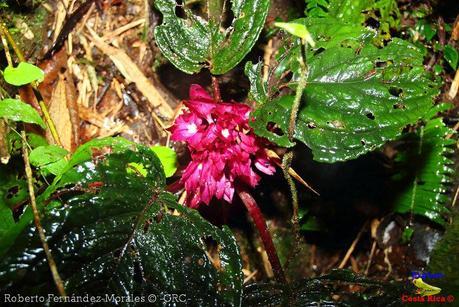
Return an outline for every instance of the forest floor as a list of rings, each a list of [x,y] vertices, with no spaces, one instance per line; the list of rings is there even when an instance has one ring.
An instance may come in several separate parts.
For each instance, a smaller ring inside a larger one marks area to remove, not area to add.
[[[163,57],[154,43],[152,29],[162,20],[148,0],[115,0],[97,1],[57,0],[43,2],[33,7],[12,8],[12,14],[6,18],[19,30],[15,33],[28,60],[40,62],[39,66],[46,72],[46,78],[39,88],[56,123],[64,147],[72,151],[80,144],[97,137],[120,135],[130,140],[148,145],[171,143],[164,128],[170,125],[170,118],[179,112],[182,100],[187,99],[189,86],[194,83],[211,88],[211,75],[205,71],[195,75],[188,75],[178,70]],[[300,147],[296,150],[302,153],[294,162],[294,169],[320,193],[320,198],[305,188],[300,187],[300,201],[320,218],[327,231],[316,231],[312,228],[302,233],[304,242],[299,254],[292,256],[290,252],[297,239],[293,233],[290,225],[289,190],[280,172],[269,178],[264,178],[256,192],[283,262],[290,262],[286,273],[289,279],[318,276],[339,267],[383,280],[407,280],[411,273],[425,268],[432,246],[442,237],[442,230],[425,220],[417,219],[411,221],[415,229],[415,236],[409,245],[401,243],[404,221],[390,213],[384,203],[386,179],[390,176],[390,159],[394,149],[389,143],[382,151],[370,154],[351,162],[328,165],[314,162],[307,149]],[[217,211],[202,210],[202,214],[216,224],[228,223],[238,239],[244,264],[245,282],[261,281],[273,276],[266,254],[242,205],[235,204],[230,207],[221,205]],[[223,98],[246,102],[249,85],[241,65],[219,79]],[[457,130],[459,126],[459,94],[452,98],[448,95],[456,72],[446,68],[441,74],[443,85],[439,101],[452,102],[456,107],[445,116],[448,125]],[[275,36],[268,38],[262,34],[256,46],[246,59],[256,61],[263,59],[269,64],[273,59],[273,50],[278,40]],[[416,20],[409,12],[419,10],[423,6],[429,9],[429,1],[400,1],[403,31],[414,27]],[[274,1],[267,21],[268,25],[276,18],[286,19],[289,13],[286,7],[302,9],[301,1]],[[429,17],[436,28],[442,21],[452,24],[459,33],[458,8],[449,11],[447,6],[442,10],[433,12]],[[45,52],[49,50],[63,28],[66,38],[61,49],[45,59]],[[188,159],[185,148],[179,144],[170,144],[176,149],[183,167]],[[437,60],[434,54],[425,61],[426,69],[432,69]],[[455,185],[450,191],[452,208],[457,200],[458,191]],[[457,45],[450,37],[445,37]]]

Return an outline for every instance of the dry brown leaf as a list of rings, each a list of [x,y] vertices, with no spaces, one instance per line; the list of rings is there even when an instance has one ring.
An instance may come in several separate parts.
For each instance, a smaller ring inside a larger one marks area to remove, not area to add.
[[[87,27],[91,35],[91,38],[96,47],[98,48],[110,58],[121,73],[128,82],[134,82],[139,90],[146,98],[153,108],[157,108],[160,114],[168,119],[172,118],[174,113],[171,107],[167,103],[160,92],[143,73],[140,69],[129,57],[123,50],[111,46],[103,41],[91,28]]]
[[[62,73],[60,75],[49,102],[49,113],[54,123],[63,147],[72,153],[78,145],[79,133],[79,123],[78,112],[75,99],[75,92],[70,80],[66,80],[66,78]],[[46,137],[49,143],[54,143],[53,139],[48,129],[46,132]]]
[[[459,41],[459,14],[458,17],[457,16],[453,26],[452,35],[451,34],[452,39],[457,41],[458,39]]]
[[[450,88],[448,95],[451,100],[455,98],[457,94],[459,87],[459,69],[458,69],[455,74],[455,76]]]

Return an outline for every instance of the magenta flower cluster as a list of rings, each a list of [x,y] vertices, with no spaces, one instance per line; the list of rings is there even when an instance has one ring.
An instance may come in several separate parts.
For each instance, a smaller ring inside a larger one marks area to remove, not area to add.
[[[248,123],[251,108],[244,104],[232,102],[216,102],[200,85],[191,85],[189,100],[184,102],[187,110],[177,117],[173,126],[169,128],[172,134],[171,139],[177,141],[183,141],[187,143],[191,156],[191,161],[184,171],[179,182],[184,185],[187,195],[186,204],[194,209],[203,203],[208,205],[213,198],[222,199],[231,203],[235,192],[235,181],[255,188],[261,178],[253,167],[266,174],[273,174],[275,170],[274,165],[270,162],[264,149],[264,141],[254,134]]]

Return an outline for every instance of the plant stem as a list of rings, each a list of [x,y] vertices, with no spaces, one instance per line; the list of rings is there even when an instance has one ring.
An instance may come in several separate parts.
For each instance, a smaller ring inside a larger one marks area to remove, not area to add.
[[[302,96],[307,83],[307,68],[306,64],[305,47],[303,43],[301,47],[300,66],[300,78],[297,85],[295,96],[291,111],[290,116],[288,131],[288,136],[290,141],[293,141],[296,124],[298,114]]]
[[[45,121],[56,144],[62,147],[62,143],[61,142],[54,123],[50,116],[48,109],[43,100],[41,96],[37,100],[39,101],[39,105],[45,119]],[[9,32],[8,29],[2,21],[0,21],[0,33],[2,37],[6,37],[7,41],[14,51],[20,62],[27,62],[21,50],[14,40],[14,39]],[[34,91],[38,92],[38,88],[36,82],[32,82],[31,85]],[[7,50],[6,46],[4,50]],[[10,62],[9,65],[13,65]]]
[[[258,230],[269,259],[272,268],[275,275],[276,280],[280,283],[286,283],[286,279],[281,265],[274,245],[270,234],[267,228],[266,222],[255,200],[245,187],[239,186],[237,190],[239,196],[246,207]]]
[[[30,166],[29,155],[26,142],[26,135],[24,129],[21,133],[22,141],[22,152],[24,161],[29,193],[31,206],[32,208],[34,218],[34,222],[39,235],[40,240],[47,258],[48,264],[50,269],[56,286],[58,291],[61,296],[66,296],[65,288],[64,287],[63,282],[58,272],[56,264],[52,255],[49,249],[45,234],[40,221],[40,218],[36,203],[34,188],[32,180],[32,171]]]
[[[293,228],[296,238],[293,250],[290,257],[288,258],[287,265],[292,257],[294,257],[299,251],[299,243],[301,239],[298,215],[299,206],[298,201],[298,195],[294,180],[293,179],[289,172],[292,162],[294,153],[292,149],[289,149],[284,155],[282,161],[282,168],[284,176],[288,183],[291,192],[292,200],[292,222]],[[296,123],[302,96],[307,83],[306,49],[306,42],[302,40],[300,47],[300,77],[298,82],[290,116],[288,131],[288,137],[291,142],[294,142],[294,138]]]
[[[213,93],[215,102],[219,103],[223,100],[221,100],[221,95],[218,80],[215,76],[212,75],[212,81]]]

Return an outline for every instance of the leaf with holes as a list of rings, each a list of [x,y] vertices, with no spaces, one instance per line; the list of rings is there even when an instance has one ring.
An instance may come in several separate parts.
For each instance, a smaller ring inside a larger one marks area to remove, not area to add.
[[[329,18],[331,17],[341,20],[345,20],[351,24],[360,25],[368,24],[378,29],[378,32],[384,35],[386,39],[390,37],[390,28],[398,28],[400,23],[400,12],[396,0],[308,0],[305,14],[309,17]]]
[[[356,31],[349,39],[343,36],[341,42],[327,34],[327,29],[312,27],[311,31],[318,39],[317,49],[311,49],[308,53],[308,76],[302,104],[298,115],[295,138],[303,142],[312,149],[315,160],[326,162],[342,161],[352,159],[381,146],[387,141],[397,138],[404,128],[422,118],[432,107],[433,98],[438,94],[437,85],[430,80],[422,65],[423,56],[414,45],[399,39],[394,39],[381,49],[367,42],[372,39],[369,33]],[[256,133],[281,146],[293,146],[286,135],[293,98],[290,94],[276,99],[259,107],[253,114],[255,121],[251,124]],[[294,89],[298,78],[299,68],[297,62],[299,48],[292,48],[290,53],[284,60],[283,69],[293,71],[293,77],[288,84]]]
[[[219,229],[202,219],[197,211],[179,205],[172,194],[164,192],[165,178],[158,158],[147,148],[138,148],[137,152],[128,150],[119,154],[112,154],[101,159],[80,164],[76,167],[82,177],[74,187],[59,191],[59,198],[48,204],[41,221],[59,272],[64,281],[67,293],[71,295],[110,295],[126,297],[147,295],[182,294],[189,304],[232,305],[239,306],[242,288],[241,263],[236,242],[228,228]],[[0,288],[8,293],[37,294],[46,295],[52,291],[52,278],[35,227],[31,225],[19,234],[13,245],[0,258]],[[128,164],[133,162],[143,165],[146,171],[146,177],[128,171]],[[208,244],[215,244],[217,253],[212,260],[206,253]],[[175,209],[178,214],[172,214]]]
[[[163,16],[163,23],[154,30],[156,42],[164,56],[179,69],[189,74],[198,72],[204,67],[208,67],[213,74],[223,74],[237,65],[253,47],[264,25],[269,6],[269,0],[235,0],[227,1],[227,5],[230,6],[233,19],[230,24],[225,30],[221,27],[224,22],[225,15],[232,15],[224,10],[228,10],[228,6],[223,6],[221,16],[216,17],[215,6],[211,6],[212,10],[208,21],[195,14],[188,8],[177,5],[177,0],[158,0],[154,3]],[[177,16],[182,8],[185,16]]]
[[[395,202],[394,211],[401,213],[408,213],[421,215],[441,225],[445,225],[445,219],[449,212],[446,205],[449,198],[446,194],[448,186],[452,182],[454,171],[452,167],[453,163],[449,156],[455,151],[451,148],[455,145],[455,140],[445,138],[449,134],[454,132],[445,126],[440,118],[431,120],[423,127],[419,128],[417,132],[407,134],[401,139],[404,143],[396,148],[399,152],[396,158],[396,166],[399,171],[393,178],[394,184],[400,191]]]

